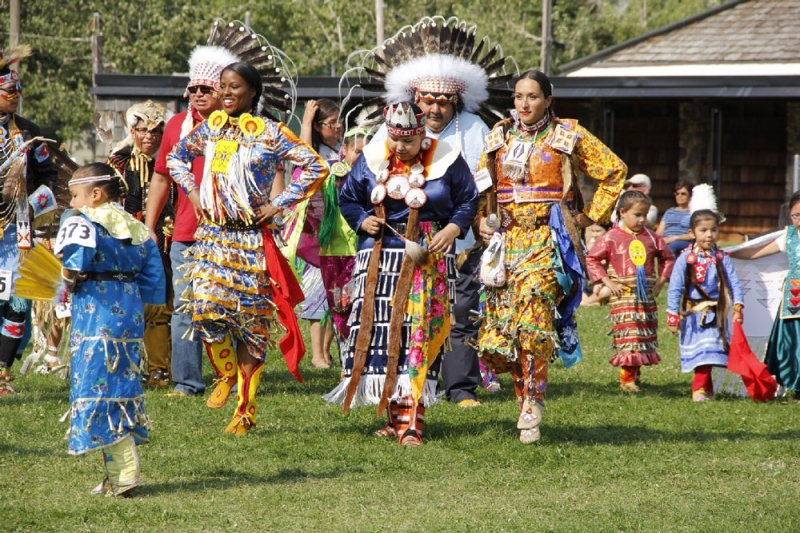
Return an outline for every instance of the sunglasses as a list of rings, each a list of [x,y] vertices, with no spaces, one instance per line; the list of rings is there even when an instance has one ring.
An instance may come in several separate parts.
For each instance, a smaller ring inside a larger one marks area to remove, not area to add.
[[[187,88],[187,90],[190,94],[195,94],[199,91],[205,95],[215,92],[214,88],[207,86],[202,85],[194,86]]]

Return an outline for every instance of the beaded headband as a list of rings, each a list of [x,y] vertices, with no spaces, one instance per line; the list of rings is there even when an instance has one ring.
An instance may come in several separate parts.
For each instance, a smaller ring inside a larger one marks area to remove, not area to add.
[[[87,183],[92,183],[105,181],[109,181],[119,177],[116,175],[103,175],[99,176],[93,176],[71,179],[68,183],[68,185],[77,185]]]
[[[384,113],[385,122],[389,135],[396,137],[408,137],[423,133],[425,132],[425,113],[415,113],[413,108],[407,103],[401,103],[390,105],[384,108]]]
[[[419,91],[419,89],[416,93],[416,101],[418,102],[421,100],[425,101],[446,102],[456,102],[458,99],[458,93],[443,93],[428,91]]]

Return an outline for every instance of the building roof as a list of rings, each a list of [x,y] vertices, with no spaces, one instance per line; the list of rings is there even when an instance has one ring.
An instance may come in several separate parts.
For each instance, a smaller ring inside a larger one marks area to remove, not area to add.
[[[800,75],[800,39],[796,38],[800,30],[800,0],[734,0],[710,10],[655,30],[562,66],[559,73],[569,76],[674,76]]]
[[[555,89],[555,96],[559,99],[612,98],[800,98],[800,75],[772,76],[742,75],[724,76],[630,76],[550,76]],[[188,75],[143,75],[107,73],[95,75],[96,86],[90,92],[101,98],[163,98],[180,99],[184,93]],[[340,93],[338,77],[300,77],[297,86],[298,98],[302,101],[310,99],[328,98],[338,101],[347,94],[346,86]],[[374,94],[365,91],[357,90],[351,95],[356,101]]]
[[[112,98],[129,97],[141,98],[154,97],[182,98],[189,80],[188,74],[179,74],[149,75],[118,73],[101,73],[95,75],[95,86],[91,89],[90,94],[100,97]],[[339,77],[315,76],[299,77],[296,85],[298,99],[302,100],[323,98],[340,99]]]

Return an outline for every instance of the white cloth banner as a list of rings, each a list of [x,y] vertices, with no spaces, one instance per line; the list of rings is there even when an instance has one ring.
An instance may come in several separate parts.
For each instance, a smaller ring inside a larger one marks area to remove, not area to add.
[[[782,295],[782,285],[788,270],[787,256],[783,251],[773,255],[753,260],[732,259],[732,263],[743,288],[744,302],[744,320],[743,327],[749,344],[755,355],[763,361],[772,327],[780,306]],[[740,377],[722,368],[715,368],[713,374],[715,392],[726,392],[743,396],[748,396]],[[725,248],[724,251],[731,253],[738,250],[763,246],[783,235],[783,230],[779,230],[735,246]]]

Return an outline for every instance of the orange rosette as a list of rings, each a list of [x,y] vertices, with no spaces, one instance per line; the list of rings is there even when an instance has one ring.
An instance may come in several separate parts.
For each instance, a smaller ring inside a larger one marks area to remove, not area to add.
[[[265,124],[262,118],[258,117],[253,117],[250,113],[245,113],[240,116],[239,126],[245,137],[248,141],[252,141],[265,130]]]
[[[227,122],[228,118],[228,114],[221,110],[216,111],[212,112],[208,119],[208,125],[210,130],[214,133],[218,133]]]

